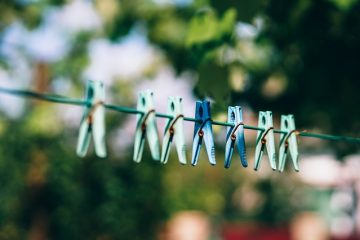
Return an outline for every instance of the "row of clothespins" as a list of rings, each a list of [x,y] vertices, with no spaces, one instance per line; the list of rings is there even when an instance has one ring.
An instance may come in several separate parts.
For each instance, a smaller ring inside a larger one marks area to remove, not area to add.
[[[144,147],[145,137],[148,141],[152,158],[165,164],[168,160],[171,142],[175,141],[178,157],[181,164],[187,164],[185,140],[183,125],[184,120],[182,98],[180,97],[169,97],[167,114],[172,117],[168,119],[165,128],[161,151],[160,150],[160,143],[156,121],[156,116],[153,101],[153,93],[150,91],[143,91],[138,95],[137,110],[142,113],[137,115],[137,123],[135,136],[133,160],[139,163],[141,160]],[[274,170],[283,171],[288,152],[290,152],[295,171],[299,171],[298,160],[298,149],[294,119],[293,115],[282,115],[281,120],[281,131],[286,132],[280,139],[279,158],[279,165],[276,164],[276,156],[272,112],[268,111],[265,112],[259,111],[258,127],[266,130],[257,132],[254,169],[259,169],[264,150],[266,149],[268,154],[271,167]],[[86,99],[88,103],[81,122],[77,147],[77,153],[80,157],[84,157],[89,146],[91,135],[93,135],[95,153],[100,157],[106,157],[105,134],[105,109],[104,104],[105,96],[105,92],[103,83],[98,81],[89,81],[87,85]],[[205,100],[196,102],[194,135],[193,139],[191,165],[195,166],[198,162],[199,154],[204,141],[206,150],[210,164],[215,165],[215,147],[212,126],[212,122],[209,102]],[[243,116],[241,107],[237,106],[233,107],[228,107],[228,123],[226,139],[225,158],[224,166],[229,169],[235,145],[237,147],[243,168],[248,166],[245,144]]]

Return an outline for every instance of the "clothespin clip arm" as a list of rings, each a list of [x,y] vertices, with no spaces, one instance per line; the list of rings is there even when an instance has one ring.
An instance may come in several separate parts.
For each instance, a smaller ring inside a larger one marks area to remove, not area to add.
[[[149,90],[139,92],[137,107],[137,111],[139,111],[137,118],[137,123],[135,135],[134,148],[134,155],[133,160],[136,162],[140,162],[142,156],[145,139],[145,137],[148,141],[152,158],[155,160],[160,160],[160,147],[159,143],[157,127],[156,122],[156,114],[153,101],[153,92]]]
[[[258,123],[259,128],[262,128],[262,130],[258,129],[259,130],[256,141],[255,158],[254,170],[258,170],[259,168],[261,159],[266,146],[268,156],[272,170],[276,170],[276,156],[275,149],[274,134],[274,130],[272,116],[272,112],[268,111],[265,112],[261,111],[259,113],[259,125]]]
[[[210,103],[205,100],[203,101],[197,101],[196,103],[195,116],[195,120],[200,119],[203,121],[195,121],[194,132],[193,144],[192,153],[192,160],[191,162],[194,167],[198,160],[203,140],[204,141],[209,161],[211,165],[216,165],[215,154],[215,149],[213,133],[212,126],[213,122],[211,118],[210,107]]]
[[[193,166],[197,165],[197,161],[200,151],[200,147],[201,149],[202,142],[204,135],[203,129],[206,123],[213,120],[210,119],[212,118],[208,118],[204,120],[198,119],[201,120],[196,122],[199,122],[201,124],[195,134],[194,141],[194,142],[197,141],[198,143],[197,145],[196,143],[196,147],[197,148],[193,149],[194,154],[193,158],[192,163]],[[214,165],[212,162],[210,163],[213,165]]]
[[[104,136],[105,138],[105,125],[104,121],[105,115],[105,111],[104,109],[105,105],[104,101],[105,95],[104,86],[102,82],[96,81],[88,81],[86,90],[86,94],[85,109],[80,125],[78,141],[77,146],[77,152],[78,156],[83,157],[85,156],[89,146],[90,142],[91,134],[93,137],[95,150],[96,154],[100,157],[106,157],[106,150]]]

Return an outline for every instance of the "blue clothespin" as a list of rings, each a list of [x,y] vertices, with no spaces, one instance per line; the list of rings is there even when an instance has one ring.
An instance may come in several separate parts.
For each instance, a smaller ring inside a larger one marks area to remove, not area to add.
[[[297,132],[295,128],[295,123],[294,116],[290,114],[291,115],[282,115],[281,118],[281,131],[287,132],[280,140],[279,161],[279,171],[282,172],[284,171],[286,159],[288,151],[289,149],[290,151],[290,156],[291,156],[295,171],[299,172],[298,157],[299,155],[296,134]]]
[[[274,170],[276,170],[276,154],[275,150],[274,131],[272,113],[271,111],[265,111],[267,112],[260,111],[259,114],[258,124],[259,128],[263,128],[265,130],[263,131],[259,131],[257,135],[256,144],[255,157],[255,161],[254,170],[258,170],[260,165],[260,162],[266,145],[266,147],[271,167]]]
[[[225,168],[229,168],[230,166],[232,155],[234,150],[234,146],[236,143],[238,151],[240,155],[241,162],[243,167],[247,167],[248,165],[246,157],[245,139],[244,134],[244,125],[243,121],[242,110],[240,106],[233,107],[229,106],[228,109],[228,120],[227,122],[234,125],[235,126],[229,127],[227,129],[226,143],[225,156],[225,162],[224,164]]]
[[[173,117],[172,119],[168,119],[165,130],[163,142],[162,147],[161,162],[165,164],[168,160],[170,149],[170,145],[175,137],[175,142],[179,160],[181,164],[186,164],[186,150],[183,121],[184,116],[183,113],[182,97],[169,97],[168,104],[168,109],[167,114]]]
[[[104,106],[105,92],[103,83],[99,81],[88,81],[86,91],[86,99],[89,104],[87,105],[81,121],[79,132],[78,142],[77,147],[77,155],[81,157],[85,156],[89,146],[91,134],[93,135],[95,152],[100,157],[106,157],[105,134],[105,110]]]
[[[139,93],[137,106],[137,110],[144,113],[137,116],[137,124],[135,136],[134,147],[134,154],[133,159],[136,163],[141,161],[144,145],[145,137],[147,137],[149,144],[151,155],[154,160],[160,160],[160,149],[158,133],[156,121],[156,117],[155,112],[153,101],[153,92],[149,90]]]
[[[211,116],[210,109],[210,105],[209,101],[203,100],[205,101],[197,101],[196,104],[195,118],[203,122],[195,122],[194,135],[193,141],[192,156],[192,165],[194,166],[197,164],[202,144],[203,139],[204,139],[207,152],[210,164],[214,165],[216,164],[215,153],[215,149],[213,136]]]

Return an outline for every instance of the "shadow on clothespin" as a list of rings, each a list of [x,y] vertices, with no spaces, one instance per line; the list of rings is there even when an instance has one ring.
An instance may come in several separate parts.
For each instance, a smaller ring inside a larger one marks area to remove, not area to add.
[[[143,114],[138,114],[137,119],[137,125],[135,135],[133,160],[136,162],[140,162],[141,160],[144,146],[145,136],[148,140],[151,154],[154,160],[160,160],[160,149],[158,133],[156,121],[155,111],[153,101],[153,92],[149,90],[143,91],[139,93],[137,105],[137,110],[143,112]]]
[[[279,171],[282,172],[284,171],[285,165],[286,160],[288,151],[290,151],[290,155],[292,159],[293,164],[295,171],[299,172],[298,157],[299,157],[297,140],[296,136],[298,132],[295,128],[295,123],[294,116],[290,114],[291,115],[282,115],[281,118],[281,131],[287,132],[287,134],[281,134],[284,136],[280,138],[279,160]]]
[[[88,81],[86,91],[86,101],[88,101],[88,105],[87,105],[80,124],[79,134],[77,148],[77,155],[83,158],[86,154],[90,143],[91,134],[93,135],[94,145],[95,151],[98,157],[106,157],[105,134],[105,110],[104,106],[105,92],[103,83],[99,81]]]
[[[186,147],[185,142],[183,118],[184,118],[183,112],[182,97],[169,97],[168,102],[168,107],[167,114],[173,117],[168,120],[166,125],[162,147],[161,159],[159,160],[164,164],[166,164],[169,158],[170,146],[175,137],[175,143],[178,155],[179,162],[182,164],[187,164],[186,155]]]
[[[228,109],[228,123],[235,125],[227,128],[226,145],[225,153],[225,157],[224,168],[230,168],[231,160],[234,149],[235,144],[236,144],[240,157],[241,162],[243,167],[247,167],[248,165],[246,157],[246,152],[244,132],[244,127],[242,111],[241,107],[237,106],[233,107],[229,106]]]
[[[257,135],[256,143],[255,158],[254,170],[258,170],[260,166],[261,159],[266,146],[268,156],[272,170],[276,170],[276,154],[275,150],[274,131],[272,113],[271,111],[260,111],[259,113],[258,124],[259,128],[263,128],[265,130],[263,131],[259,131]]]
[[[204,100],[204,101],[196,101],[195,117],[197,120],[201,120],[201,122],[195,122],[194,133],[192,153],[192,164],[193,166],[197,165],[198,160],[202,144],[203,138],[205,143],[205,144],[209,161],[211,165],[216,165],[214,139],[213,135],[211,115],[210,110],[210,105],[209,101]]]

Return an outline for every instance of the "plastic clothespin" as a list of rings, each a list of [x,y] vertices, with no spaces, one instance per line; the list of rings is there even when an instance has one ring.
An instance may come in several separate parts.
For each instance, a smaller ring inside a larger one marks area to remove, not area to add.
[[[160,149],[158,133],[156,121],[155,111],[153,101],[153,91],[147,90],[139,93],[137,106],[137,110],[144,113],[137,116],[137,124],[135,136],[134,153],[133,159],[136,163],[141,161],[144,145],[145,137],[147,137],[149,144],[151,155],[154,160],[160,160]]]
[[[282,172],[284,171],[286,159],[288,151],[289,149],[290,151],[290,156],[291,156],[295,171],[299,172],[298,159],[299,154],[298,152],[298,148],[296,134],[295,123],[294,116],[290,114],[291,115],[282,115],[281,118],[281,131],[287,132],[280,140],[279,161],[279,171]]]
[[[209,101],[203,100],[205,101],[197,101],[196,104],[195,118],[203,122],[195,122],[194,133],[192,153],[192,165],[194,166],[197,164],[202,144],[203,139],[204,139],[209,160],[210,164],[214,165],[216,164],[215,153],[214,136],[213,138],[212,123],[210,109],[210,105]]]
[[[162,147],[162,152],[160,161],[165,164],[167,163],[169,155],[170,150],[170,146],[175,137],[175,142],[179,160],[181,164],[187,164],[186,155],[186,150],[183,121],[183,116],[184,118],[183,112],[182,97],[169,97],[168,102],[168,112],[167,110],[168,115],[172,116],[172,119],[167,120],[167,124],[165,129],[163,142]]]
[[[260,111],[259,114],[258,124],[259,128],[263,128],[264,130],[265,131],[258,132],[256,142],[255,161],[254,170],[258,170],[260,166],[260,162],[266,145],[266,147],[271,167],[274,170],[276,170],[276,154],[275,150],[274,131],[272,113],[271,111],[265,111],[267,112]]]
[[[225,168],[230,168],[231,160],[234,149],[234,145],[236,144],[238,151],[240,155],[240,159],[243,167],[247,167],[248,165],[246,157],[246,152],[244,132],[244,126],[242,112],[242,108],[239,106],[231,107],[230,105],[228,108],[228,123],[235,125],[227,128],[226,144],[225,155],[225,160],[224,164]]]
[[[93,135],[94,145],[95,151],[98,157],[106,157],[105,134],[105,112],[104,103],[105,95],[104,84],[99,81],[88,81],[86,91],[86,99],[89,103],[86,107],[86,109],[83,115],[80,126],[79,133],[77,148],[77,155],[81,157],[85,156],[89,146],[91,134]]]

